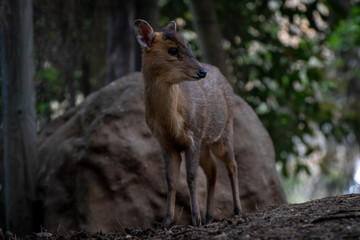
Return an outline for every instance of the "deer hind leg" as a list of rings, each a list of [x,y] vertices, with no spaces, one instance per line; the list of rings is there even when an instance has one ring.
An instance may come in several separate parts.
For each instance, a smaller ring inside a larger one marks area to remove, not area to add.
[[[200,159],[200,165],[203,170],[205,175],[206,175],[207,181],[207,201],[205,219],[205,223],[210,223],[213,219],[213,208],[214,196],[216,180],[216,173],[217,175],[216,166],[216,161],[212,155],[208,147],[208,146],[203,145],[201,148]]]
[[[172,223],[174,216],[175,208],[175,204],[176,190],[181,162],[181,156],[179,152],[173,151],[168,151],[164,149],[163,150],[163,154],[165,162],[166,177],[168,189],[167,187],[167,201],[165,217],[162,223],[162,226],[168,226]]]
[[[220,141],[215,143],[211,145],[211,150],[219,160],[220,160],[225,164],[231,184],[234,208],[234,213],[237,217],[241,215],[241,210],[239,192],[238,176],[237,165],[234,155],[233,148],[232,134],[224,134],[224,137],[221,138]]]

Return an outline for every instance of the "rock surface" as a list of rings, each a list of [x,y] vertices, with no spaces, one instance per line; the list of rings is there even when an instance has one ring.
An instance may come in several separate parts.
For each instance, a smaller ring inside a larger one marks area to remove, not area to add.
[[[151,227],[161,222],[165,211],[166,195],[166,185],[163,161],[159,145],[153,137],[145,122],[142,74],[133,73],[114,82],[87,97],[83,103],[67,112],[46,126],[39,137],[39,155],[40,165],[38,173],[38,189],[42,193],[44,204],[44,226],[50,230],[83,230],[87,232],[101,231],[106,232],[124,228]],[[273,144],[268,134],[252,109],[240,97],[236,97],[236,105],[234,125],[234,143],[235,155],[238,165],[241,205],[245,213],[264,208],[269,205],[284,203],[286,201],[275,166]],[[226,171],[222,163],[218,161],[218,173],[215,194],[215,217],[219,219],[232,216],[232,201],[230,185]],[[182,164],[177,195],[175,224],[190,224],[190,208],[184,168]],[[199,169],[198,186],[199,203],[202,215],[204,215],[206,193],[205,192],[205,175]]]

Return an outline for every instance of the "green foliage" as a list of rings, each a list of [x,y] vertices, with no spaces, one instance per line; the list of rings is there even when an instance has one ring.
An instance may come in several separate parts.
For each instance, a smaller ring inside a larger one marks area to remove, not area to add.
[[[334,51],[335,57],[331,66],[336,70],[336,74],[334,77],[337,82],[339,87],[335,92],[340,99],[345,93],[347,97],[346,102],[347,106],[343,109],[342,118],[349,123],[349,128],[357,134],[357,137],[360,138],[360,128],[359,124],[360,106],[359,102],[360,100],[360,73],[359,75],[360,59],[359,55],[360,49],[360,7],[356,6],[351,9],[348,17],[340,20],[338,24],[334,28],[329,37],[327,43],[328,47]],[[337,131],[337,139],[343,135],[343,131]]]
[[[37,99],[37,114],[39,119],[49,120],[52,113],[52,110],[50,105],[51,101],[65,101],[65,87],[63,83],[63,78],[61,74],[59,69],[51,65],[47,65],[37,70],[35,78],[36,79]]]
[[[316,1],[302,2],[296,7],[287,6],[286,2],[280,1],[242,1],[228,0],[226,1],[217,1],[220,19],[225,37],[231,44],[228,54],[232,64],[236,90],[256,111],[272,137],[275,147],[277,160],[282,166],[282,172],[284,176],[295,175],[303,171],[310,174],[310,170],[306,163],[299,160],[308,157],[319,147],[310,140],[318,130],[322,131],[327,138],[332,138],[341,143],[354,129],[349,120],[343,117],[347,110],[343,108],[336,93],[343,83],[327,73],[332,72],[333,64],[332,53],[324,40],[329,34],[329,28],[324,27],[319,24],[327,19],[326,1]],[[332,34],[329,40],[332,47],[342,49],[347,45],[349,50],[359,45],[358,41],[360,25],[358,17],[352,17],[351,25],[347,22],[340,23],[341,27],[338,34]],[[291,157],[297,159],[296,167],[289,173],[288,162]],[[336,62],[340,65],[345,63],[345,58],[338,58]],[[352,12],[358,13],[358,8],[354,8]],[[358,117],[351,120],[357,121]]]
[[[331,34],[329,38],[328,43],[331,48],[336,51],[348,52],[352,52],[354,48],[360,45],[360,7],[355,7],[351,9],[349,18],[341,20],[338,25]]]

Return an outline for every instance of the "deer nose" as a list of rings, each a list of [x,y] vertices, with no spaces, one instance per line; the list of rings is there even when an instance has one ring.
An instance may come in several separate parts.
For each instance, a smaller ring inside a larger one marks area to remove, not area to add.
[[[200,68],[197,72],[198,77],[203,78],[205,78],[207,74],[207,72],[204,68]]]

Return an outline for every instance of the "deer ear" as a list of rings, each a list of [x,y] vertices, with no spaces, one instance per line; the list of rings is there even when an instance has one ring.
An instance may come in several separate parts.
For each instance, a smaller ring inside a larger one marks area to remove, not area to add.
[[[149,23],[144,20],[140,19],[138,19],[134,21],[134,29],[136,36],[137,40],[142,47],[149,48],[151,47],[153,40],[155,36],[154,32],[152,28]]]
[[[170,21],[166,27],[164,28],[174,31],[176,31],[176,22],[174,21]]]

